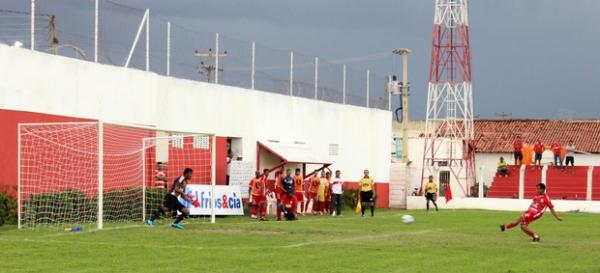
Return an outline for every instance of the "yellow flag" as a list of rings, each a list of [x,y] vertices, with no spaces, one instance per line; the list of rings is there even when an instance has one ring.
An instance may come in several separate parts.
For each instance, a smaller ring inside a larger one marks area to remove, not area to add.
[[[360,195],[359,195],[357,204],[355,209],[355,213],[360,213],[362,212],[362,208],[361,203]]]

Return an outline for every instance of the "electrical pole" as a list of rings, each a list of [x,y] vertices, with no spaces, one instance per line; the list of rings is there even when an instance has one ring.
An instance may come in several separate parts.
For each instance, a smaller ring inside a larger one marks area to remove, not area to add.
[[[206,61],[201,61],[200,65],[198,68],[198,72],[207,76],[207,82],[211,82],[213,71],[214,73],[217,69],[217,68],[215,64],[215,60],[217,56],[217,54],[219,58],[228,56],[227,55],[227,51],[223,51],[223,53],[214,53],[210,47],[208,51],[209,52],[202,53],[197,50],[194,52],[194,56],[198,57],[202,57],[206,58]],[[224,70],[222,68],[218,68],[220,72]]]
[[[408,99],[409,93],[408,70],[408,56],[411,50],[406,48],[399,48],[392,51],[395,54],[402,55],[402,67],[403,71],[402,82],[400,83],[401,89],[401,96],[402,118],[402,163],[408,163],[408,148],[409,150],[408,141],[408,134],[409,108]]]
[[[51,15],[50,17],[49,26],[49,37],[51,48],[51,54],[56,55],[59,43],[57,36],[56,26],[55,21],[55,15]]]

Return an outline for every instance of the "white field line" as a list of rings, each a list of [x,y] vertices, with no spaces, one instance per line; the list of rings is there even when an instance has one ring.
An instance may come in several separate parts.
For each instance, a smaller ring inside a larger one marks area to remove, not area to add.
[[[398,236],[413,235],[420,235],[432,232],[429,230],[421,230],[414,232],[408,232],[389,234],[355,237],[323,241],[311,241],[300,243],[282,246],[279,247],[284,248],[293,248],[302,247],[310,245],[316,245],[329,244],[340,243],[360,241],[368,241]]]

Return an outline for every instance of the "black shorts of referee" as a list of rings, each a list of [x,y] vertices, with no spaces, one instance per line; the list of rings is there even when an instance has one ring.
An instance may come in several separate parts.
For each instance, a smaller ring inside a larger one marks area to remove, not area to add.
[[[429,200],[436,201],[436,193],[431,193],[427,192],[426,195],[426,199]]]
[[[374,201],[373,198],[373,192],[372,190],[370,191],[361,191],[360,194],[361,202],[366,203],[372,203]]]

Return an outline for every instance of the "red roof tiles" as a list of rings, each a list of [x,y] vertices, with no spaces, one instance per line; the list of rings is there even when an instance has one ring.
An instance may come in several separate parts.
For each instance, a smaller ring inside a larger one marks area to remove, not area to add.
[[[477,152],[490,153],[497,153],[512,152],[512,144],[518,135],[522,137],[525,143],[534,143],[540,139],[545,145],[549,145],[555,141],[564,146],[569,140],[573,140],[577,150],[593,153],[600,153],[600,120],[475,120],[474,124]]]

